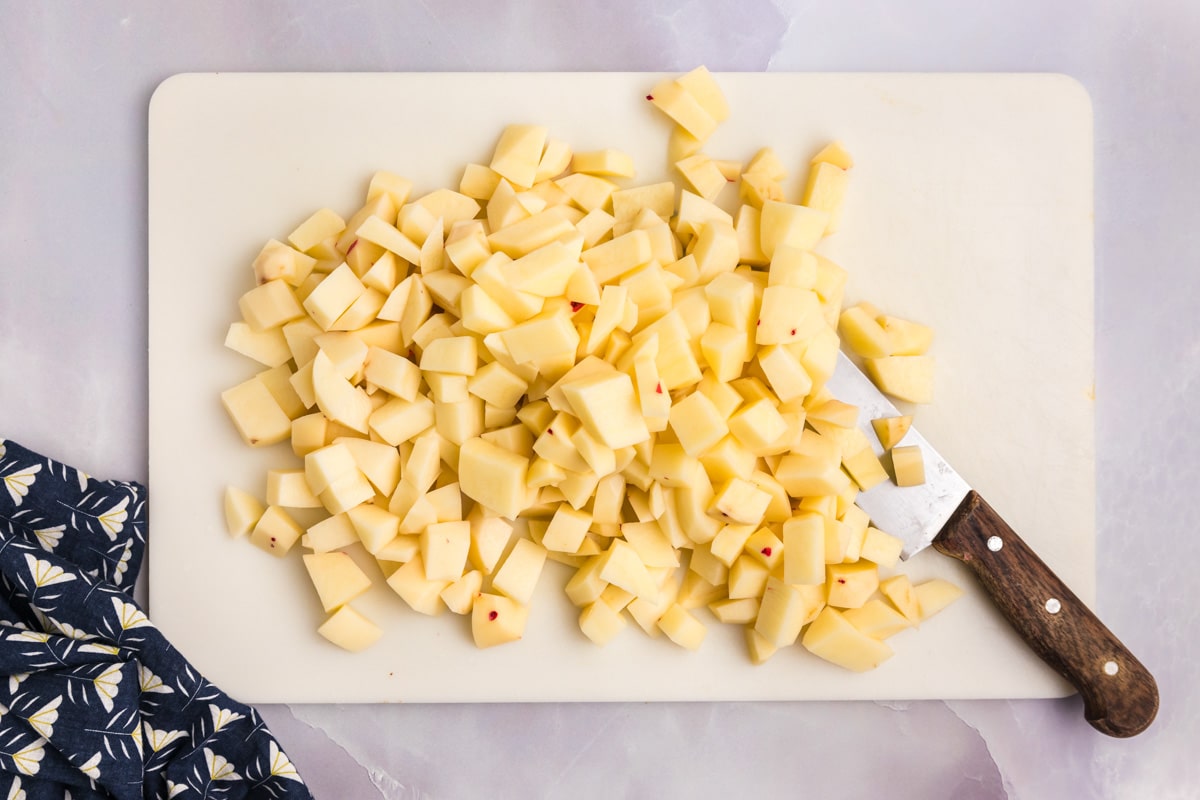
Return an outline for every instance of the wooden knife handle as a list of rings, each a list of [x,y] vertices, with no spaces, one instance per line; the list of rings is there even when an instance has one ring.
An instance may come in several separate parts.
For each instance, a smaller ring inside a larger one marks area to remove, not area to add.
[[[963,561],[973,572],[1008,621],[1038,655],[1078,690],[1084,702],[1086,719],[1095,729],[1114,737],[1131,737],[1145,730],[1155,718],[1160,703],[1154,677],[976,492],[971,491],[932,543],[938,551]]]

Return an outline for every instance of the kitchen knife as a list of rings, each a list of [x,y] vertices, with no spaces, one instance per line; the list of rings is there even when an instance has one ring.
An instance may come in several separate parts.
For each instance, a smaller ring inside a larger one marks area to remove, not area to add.
[[[909,430],[902,444],[919,446],[925,466],[925,484],[901,488],[888,480],[857,496],[857,503],[870,517],[874,526],[903,540],[905,560],[931,544],[937,551],[961,560],[971,569],[997,607],[1032,649],[1081,693],[1087,721],[1098,730],[1113,737],[1132,737],[1149,727],[1158,710],[1158,693],[1155,679],[1142,664],[914,428]],[[870,420],[896,416],[900,413],[843,353],[835,371],[827,386],[837,399],[860,408],[859,424],[882,457]]]

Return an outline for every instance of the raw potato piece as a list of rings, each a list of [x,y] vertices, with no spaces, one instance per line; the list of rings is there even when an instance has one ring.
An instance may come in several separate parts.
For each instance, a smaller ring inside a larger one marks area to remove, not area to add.
[[[252,531],[265,511],[265,506],[257,498],[245,491],[233,486],[228,486],[225,491],[224,500],[224,510],[227,528],[230,535],[236,538],[244,536]]]
[[[382,635],[382,630],[374,623],[351,606],[344,605],[331,615],[317,630],[320,635],[332,643],[350,652],[360,652],[372,646]]]
[[[692,615],[678,602],[670,606],[658,621],[658,626],[662,632],[676,644],[689,650],[694,651],[698,650],[702,644],[706,634],[706,629],[702,622]]]
[[[802,643],[805,648],[819,657],[852,671],[861,672],[874,669],[893,655],[893,651],[885,644],[858,630],[836,609],[828,607],[823,609],[805,633]]]
[[[920,619],[924,621],[939,612],[963,594],[960,588],[942,579],[932,579],[915,586],[914,591],[920,611]]]
[[[476,596],[471,615],[471,625],[473,638],[477,647],[486,648],[518,640],[523,636],[529,613],[528,608],[507,597],[488,593],[481,593]]]
[[[885,450],[889,450],[896,446],[906,435],[912,423],[912,416],[905,416],[882,418],[872,420],[872,425],[881,444]]]
[[[341,552],[329,552],[327,553],[312,553],[303,555],[303,562],[326,612],[333,611],[351,601],[366,591],[371,585],[371,580],[358,566],[349,555]]]
[[[914,486],[923,484],[925,480],[923,457],[919,446],[913,446],[894,447],[891,452],[895,481],[898,486]]]
[[[929,356],[889,356],[882,358],[867,358],[864,363],[866,373],[881,391],[899,399],[915,403],[925,404],[933,402],[933,359]]]

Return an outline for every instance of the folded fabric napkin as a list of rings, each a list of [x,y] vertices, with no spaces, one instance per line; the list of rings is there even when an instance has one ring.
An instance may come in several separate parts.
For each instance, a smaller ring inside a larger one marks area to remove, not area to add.
[[[236,702],[202,677],[150,622],[130,595],[143,560],[146,542],[146,489],[137,483],[100,480],[0,438],[0,799],[134,798],[312,798],[296,770],[253,707]]]

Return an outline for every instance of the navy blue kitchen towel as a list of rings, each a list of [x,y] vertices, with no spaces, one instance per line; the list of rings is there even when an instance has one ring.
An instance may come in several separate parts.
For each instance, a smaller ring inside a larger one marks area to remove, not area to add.
[[[230,698],[194,670],[152,624],[132,599],[132,589],[143,560],[146,542],[146,489],[137,483],[100,480],[0,438],[0,800],[177,798],[181,799],[311,798],[310,792],[255,710]]]

